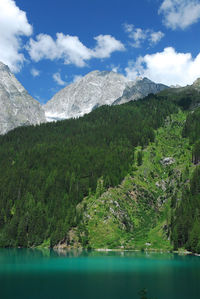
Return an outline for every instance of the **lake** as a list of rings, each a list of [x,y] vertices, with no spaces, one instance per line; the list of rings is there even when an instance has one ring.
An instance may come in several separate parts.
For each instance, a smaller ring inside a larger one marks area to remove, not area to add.
[[[56,299],[120,299],[139,298],[138,292],[145,287],[148,291],[148,297],[158,299],[200,299],[200,257],[184,255],[162,253],[130,252],[94,252],[68,251],[56,252],[52,250],[22,249],[0,249],[0,299],[18,298],[23,299],[41,299],[39,298]]]

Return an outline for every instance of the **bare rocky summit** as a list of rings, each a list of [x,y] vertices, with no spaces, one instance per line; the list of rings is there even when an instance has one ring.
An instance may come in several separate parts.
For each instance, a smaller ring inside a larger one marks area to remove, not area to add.
[[[60,119],[76,118],[90,112],[94,109],[100,106],[105,105],[111,105],[116,99],[122,95],[125,88],[128,82],[128,80],[122,75],[112,72],[102,71],[104,72],[97,71],[93,71],[88,74],[82,78],[77,82],[70,84],[60,91],[44,106],[46,117],[48,121]]]
[[[130,101],[134,101],[143,98],[149,94],[152,93],[154,94],[159,92],[165,89],[169,88],[169,87],[163,84],[157,83],[155,83],[147,78],[143,78],[139,77],[133,82],[130,82],[125,89],[122,96],[116,100],[113,104],[113,105],[117,105],[125,103]]]
[[[13,129],[19,126],[34,124],[39,124],[46,121],[44,111],[40,104],[30,96],[23,86],[19,82],[16,78],[11,72],[7,65],[0,62],[0,134],[4,134]]]
[[[137,100],[146,96],[150,93],[156,93],[169,87],[162,84],[157,84],[145,78],[139,78],[135,81],[130,81],[122,75],[114,72],[104,71],[103,72],[97,71],[92,71],[77,82],[70,84],[60,91],[48,102],[44,105],[45,113],[48,122],[49,121],[78,117],[90,112],[96,108],[103,105],[121,104],[133,100]]]
[[[0,134],[4,134],[18,126],[34,124],[39,124],[43,122],[80,117],[103,105],[115,105],[125,103],[133,100],[137,100],[146,96],[150,93],[156,93],[169,87],[162,84],[157,84],[146,78],[139,78],[135,81],[130,81],[122,75],[114,72],[104,71],[95,71],[91,72],[74,83],[67,86],[61,90],[49,101],[42,107],[39,102],[33,99],[19,82],[6,65],[0,62]]]

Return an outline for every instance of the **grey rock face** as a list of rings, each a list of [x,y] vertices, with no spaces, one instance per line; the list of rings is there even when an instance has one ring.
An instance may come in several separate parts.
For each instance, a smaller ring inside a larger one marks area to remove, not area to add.
[[[160,162],[163,166],[170,165],[175,163],[175,159],[171,157],[167,157],[163,158]]]
[[[191,86],[191,87],[195,89],[199,92],[200,90],[200,78],[197,78]]]
[[[125,103],[131,100],[136,100],[145,96],[151,93],[156,93],[168,87],[162,84],[157,84],[145,78],[144,79],[138,78],[135,82],[129,81],[122,75],[114,72],[101,71],[93,71],[75,83],[69,85],[57,93],[44,107],[47,120],[48,121],[78,117],[90,112],[100,106],[105,105],[120,104]]]
[[[90,112],[98,107],[106,104],[111,105],[115,100],[121,96],[128,82],[128,80],[122,75],[118,74],[114,72],[105,72],[93,71],[82,78],[77,82],[70,84],[60,91],[48,102],[44,106],[46,117],[48,121],[56,120],[61,119],[74,118],[78,117]]]
[[[19,126],[34,124],[38,124],[46,121],[45,116],[44,110],[38,102],[32,98],[11,72],[9,68],[4,64],[0,62],[0,134],[4,134],[13,129]]]
[[[134,82],[130,82],[126,88],[125,89],[122,96],[116,100],[113,104],[114,105],[122,104],[127,102],[137,100],[146,96],[151,93],[155,94],[163,90],[168,88],[168,86],[162,84],[158,84],[153,82],[147,78],[139,78]]]

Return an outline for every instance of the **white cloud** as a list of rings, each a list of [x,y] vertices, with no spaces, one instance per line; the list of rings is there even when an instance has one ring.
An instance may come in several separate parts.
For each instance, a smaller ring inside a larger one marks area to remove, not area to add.
[[[37,62],[43,59],[48,59],[52,60],[59,59],[63,59],[65,64],[73,64],[79,67],[85,66],[87,61],[93,58],[108,58],[115,51],[122,51],[125,49],[122,43],[113,37],[109,35],[100,35],[94,38],[97,42],[96,47],[92,49],[87,47],[81,42],[77,36],[64,35],[63,33],[56,33],[56,41],[50,36],[46,34],[39,34],[36,38],[36,40],[31,39],[26,47],[28,51],[30,56],[33,60]]]
[[[160,31],[156,32],[154,32],[150,33],[150,35],[149,40],[151,44],[156,44],[164,37],[164,33]]]
[[[33,67],[30,71],[32,76],[35,77],[39,76],[40,75],[40,71],[34,68]]]
[[[125,32],[129,33],[133,32],[134,28],[134,25],[133,24],[129,24],[125,23],[126,24],[123,24]]]
[[[59,72],[55,73],[54,73],[52,77],[53,77],[54,81],[59,85],[64,86],[62,85],[66,85],[66,82],[62,80],[61,76]]]
[[[120,66],[115,66],[113,65],[111,70],[113,71],[111,72],[116,72],[117,74],[118,70],[119,72]]]
[[[75,83],[81,80],[83,77],[82,75],[74,75],[73,79],[73,83]]]
[[[64,63],[67,64],[72,63],[78,66],[85,66],[85,60],[90,59],[90,50],[85,47],[79,40],[78,37],[74,36],[66,35],[66,36],[61,33],[57,33],[57,38],[55,42],[52,37],[46,34],[41,34],[37,35],[36,40],[31,39],[26,47],[32,59],[37,62],[43,59],[48,59],[52,60],[59,59],[64,59]]]
[[[39,61],[43,58],[48,58],[52,60],[56,58],[57,52],[56,53],[57,49],[56,46],[52,38],[48,35],[43,34],[39,34],[38,36],[37,34],[37,41],[35,41],[31,38],[29,42],[27,47],[26,47],[32,59],[37,62]]]
[[[81,67],[85,65],[85,60],[89,59],[90,57],[90,50],[80,42],[79,38],[76,36],[65,35],[61,33],[57,33],[57,40],[55,43],[57,47],[58,57],[56,58],[61,58],[60,55],[64,57],[65,63],[66,64],[71,64],[71,63]]]
[[[164,35],[165,34],[160,31],[156,32],[150,29],[148,29],[134,28],[136,27],[132,24],[124,24],[124,29],[127,34],[128,32],[128,37],[134,42],[131,42],[131,46],[135,48],[140,48],[146,39],[151,44],[149,45],[154,45],[158,43],[164,36]]]
[[[32,33],[32,26],[28,22],[26,15],[26,13],[18,8],[13,0],[0,0],[0,61],[6,64],[10,67],[12,71],[17,72],[19,71],[25,59],[23,54],[21,52],[22,47],[21,38],[23,36],[30,36]]]
[[[161,5],[158,12],[164,16],[163,22],[165,26],[174,30],[178,28],[183,29],[184,29],[197,22],[200,18],[200,2],[197,0],[164,0]]]
[[[121,73],[123,70],[120,65],[120,64],[117,65],[112,63],[110,65],[109,63],[106,67],[106,70],[107,68],[109,72],[110,71],[117,73]]]
[[[124,51],[125,49],[124,45],[119,41],[110,35],[100,35],[94,38],[97,42],[97,43],[96,47],[92,50],[92,56],[96,58],[109,58],[113,52],[118,51]]]
[[[180,53],[176,52],[174,48],[169,47],[162,50],[164,51],[142,57],[140,57],[134,62],[130,62],[128,66],[125,70],[128,79],[133,80],[138,76],[147,77],[153,81],[163,83],[167,85],[179,85],[184,86],[188,84],[192,84],[200,75],[200,53],[194,59],[190,53]]]
[[[124,29],[126,33],[128,33],[129,38],[134,41],[130,43],[132,44],[131,45],[136,48],[142,47],[141,46],[142,42],[147,39],[147,33],[146,31],[141,29],[142,28],[135,28],[133,24],[129,24],[125,23],[124,25]]]
[[[132,46],[136,48],[137,48],[141,47],[141,43],[146,39],[147,39],[147,33],[146,31],[141,29],[142,28],[137,28],[132,32],[130,33],[129,37],[133,39],[134,41],[134,43],[132,43]]]

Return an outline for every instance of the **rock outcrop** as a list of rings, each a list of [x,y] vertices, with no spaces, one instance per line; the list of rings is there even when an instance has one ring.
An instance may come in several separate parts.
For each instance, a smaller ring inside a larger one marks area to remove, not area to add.
[[[44,111],[40,104],[30,96],[23,86],[19,82],[16,78],[11,72],[8,66],[0,62],[0,134],[4,134],[13,129],[19,126],[34,124],[38,124],[46,121]]]
[[[127,102],[137,100],[146,96],[151,93],[155,94],[165,89],[169,88],[169,87],[163,84],[155,83],[147,78],[141,78],[139,77],[136,81],[132,82],[129,83],[125,89],[122,96],[116,100],[113,104],[114,105],[122,104]]]
[[[111,105],[117,98],[121,96],[127,84],[128,80],[122,75],[118,74],[114,72],[107,72],[93,71],[88,74],[82,78],[77,82],[71,84],[67,86],[56,94],[44,107],[47,120],[49,121],[61,119],[75,118],[83,115],[88,113],[102,105]]]

